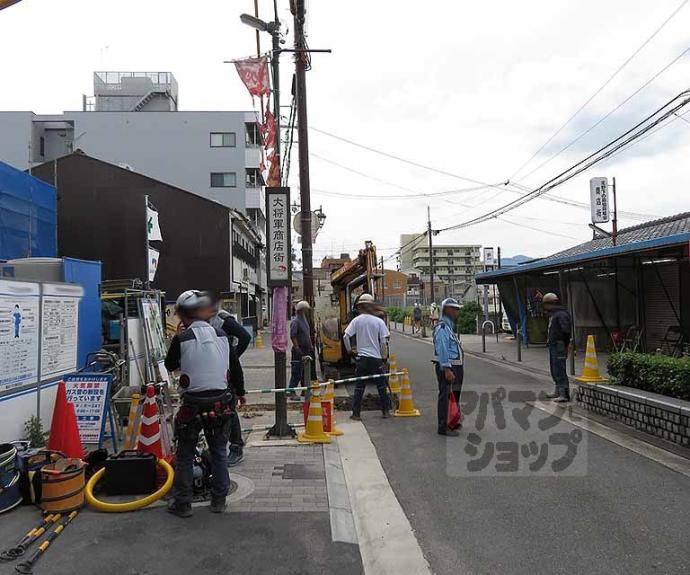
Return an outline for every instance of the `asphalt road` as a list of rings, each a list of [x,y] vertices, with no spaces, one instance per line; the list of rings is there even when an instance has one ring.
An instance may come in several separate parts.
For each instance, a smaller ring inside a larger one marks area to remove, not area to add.
[[[518,475],[498,472],[471,473],[466,471],[464,450],[470,433],[488,442],[500,433],[496,420],[490,417],[481,431],[467,421],[460,438],[446,438],[436,435],[436,386],[429,361],[432,347],[425,343],[393,335],[393,347],[400,367],[409,367],[416,405],[422,410],[422,417],[383,420],[374,412],[365,412],[363,419],[392,486],[409,519],[432,570],[438,574],[654,574],[690,574],[690,552],[688,522],[690,515],[690,478],[585,431],[579,446],[583,449],[572,468],[560,473]],[[501,387],[508,393],[517,390],[549,388],[530,376],[468,356],[464,391],[492,392]]]

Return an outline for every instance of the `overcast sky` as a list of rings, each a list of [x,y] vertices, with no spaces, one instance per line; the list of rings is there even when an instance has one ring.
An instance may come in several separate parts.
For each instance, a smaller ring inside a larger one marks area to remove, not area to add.
[[[493,184],[507,180],[606,80],[680,4],[683,0],[547,0],[513,1],[311,0],[308,4],[309,46],[332,49],[334,53],[313,55],[313,70],[308,73],[309,123],[314,128],[460,176]],[[253,54],[256,45],[253,31],[239,22],[240,12],[253,12],[253,0],[26,0],[0,13],[0,52],[3,56],[0,109],[53,113],[81,108],[81,93],[91,94],[93,70],[173,71],[179,83],[181,110],[251,110],[251,101],[233,68],[222,61]],[[315,246],[315,260],[329,253],[351,252],[371,238],[385,257],[399,248],[399,234],[424,231],[428,203],[435,230],[476,217],[518,196],[493,189],[466,191],[435,198],[353,199],[338,194],[394,195],[438,192],[473,187],[470,182],[411,166],[310,131],[312,207],[322,205],[328,221]],[[684,7],[593,101],[513,180],[535,187],[594,150],[690,86],[690,54],[686,55],[579,142],[532,174],[526,175],[619,104],[690,45],[690,5]],[[616,176],[620,210],[662,216],[688,210],[690,114],[630,149],[559,188],[552,194],[588,203],[590,176]],[[504,255],[543,256],[591,237],[588,211],[538,199],[497,220],[436,236],[436,243],[469,243],[502,247]],[[292,73],[291,57],[282,56],[281,73],[287,87]],[[291,32],[292,24],[287,0],[279,0],[280,15]],[[259,0],[262,18],[272,17],[272,1]],[[295,150],[291,180],[296,194],[298,167]],[[636,222],[622,217],[623,226]],[[287,89],[282,103],[289,105]]]

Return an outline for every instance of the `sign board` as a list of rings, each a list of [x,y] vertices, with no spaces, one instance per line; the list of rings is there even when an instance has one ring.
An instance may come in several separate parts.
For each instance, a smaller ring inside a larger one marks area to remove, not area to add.
[[[484,264],[486,268],[492,267],[495,265],[494,252],[494,247],[485,247],[483,250],[484,260]]]
[[[108,399],[110,395],[110,389],[112,382],[112,375],[99,373],[79,373],[75,374],[69,374],[64,377],[67,399],[74,405],[79,429],[81,444],[100,444],[104,430],[107,412]]]
[[[79,305],[80,300],[83,295],[83,288],[75,284],[44,284],[41,314],[41,381],[75,371],[77,367],[78,325]]]
[[[267,221],[266,225],[267,237],[267,287],[274,287],[289,286],[291,258],[290,202],[290,189],[286,187],[266,187],[266,215]]]
[[[315,212],[311,212],[311,233],[312,241],[315,241],[316,237],[317,237],[320,225],[320,221],[318,216]],[[293,218],[293,228],[295,232],[298,236],[302,236],[301,225],[302,225],[301,218],[301,212],[297,212]]]
[[[35,283],[0,280],[0,393],[28,385],[36,384],[38,380],[39,331],[39,285]]]
[[[608,182],[606,178],[599,177],[590,179],[591,213],[592,223],[596,224],[609,222],[610,218]]]

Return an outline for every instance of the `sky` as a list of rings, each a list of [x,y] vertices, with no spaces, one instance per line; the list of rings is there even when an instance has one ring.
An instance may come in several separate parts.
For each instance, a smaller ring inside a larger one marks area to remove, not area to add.
[[[472,181],[496,184],[510,180],[533,189],[628,129],[690,85],[690,51],[596,127],[550,161],[546,161],[619,105],[690,46],[690,3],[684,6],[593,100],[524,168],[517,171],[604,83],[684,0],[532,0],[528,2],[447,0],[308,0],[307,32],[310,48],[331,49],[332,54],[314,54],[307,78],[312,207],[322,206],[327,218],[314,247],[315,261],[331,253],[354,252],[370,239],[393,268],[400,234],[424,231],[428,204],[435,231],[477,217],[519,197],[500,188],[479,189]],[[238,21],[240,12],[253,12],[254,0],[98,0],[26,0],[0,13],[0,51],[3,55],[0,110],[30,110],[44,114],[81,109],[81,94],[91,94],[93,70],[172,71],[180,86],[180,110],[248,110],[253,104],[228,60],[254,54],[255,32]],[[617,177],[619,210],[657,217],[688,211],[690,115],[675,119],[657,133],[552,191],[551,195],[589,203],[589,177]],[[464,243],[501,247],[504,255],[544,256],[591,238],[589,211],[538,198],[496,220],[434,236],[437,244]],[[287,46],[292,44],[292,23],[288,0],[277,0]],[[425,170],[347,143],[334,136],[439,170]],[[294,66],[290,54],[281,55],[282,84],[289,87]],[[298,162],[295,148],[290,177],[293,194],[298,194]],[[261,17],[272,18],[272,1],[259,0]],[[641,220],[621,216],[619,228]],[[454,190],[452,194],[428,198],[421,195]],[[268,49],[270,37],[264,33],[262,49]],[[283,104],[289,106],[289,90],[284,90]]]

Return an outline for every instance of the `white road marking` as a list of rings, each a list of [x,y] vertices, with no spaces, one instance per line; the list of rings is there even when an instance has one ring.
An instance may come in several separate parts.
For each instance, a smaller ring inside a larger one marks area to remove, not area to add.
[[[567,422],[649,459],[686,476],[690,477],[690,460],[649,443],[640,440],[624,432],[616,430],[596,421],[588,419],[580,414],[575,418],[571,417],[567,410],[552,403],[538,401],[529,403],[544,412],[554,415]]]
[[[364,570],[367,575],[397,575],[404,573],[423,575],[431,572],[408,520],[388,481],[375,449],[362,422],[348,422],[340,426],[344,433],[338,440],[344,473],[350,498]]]

